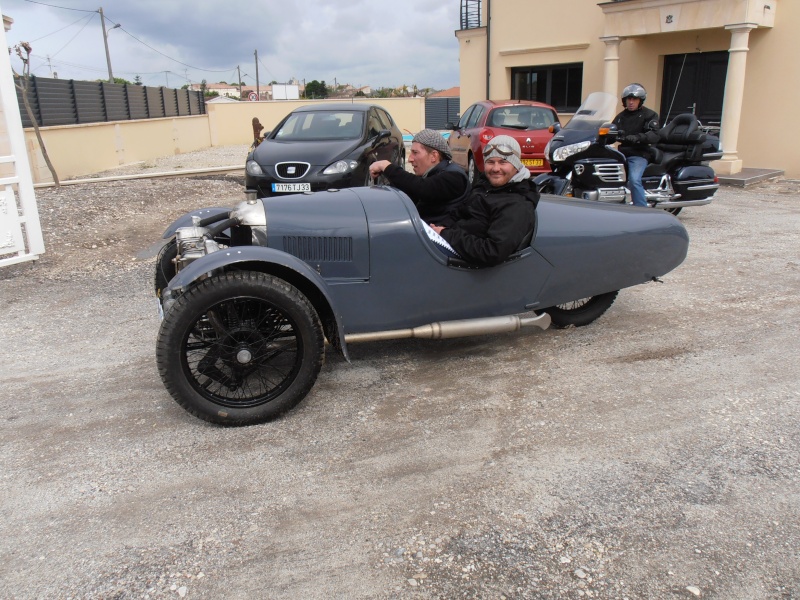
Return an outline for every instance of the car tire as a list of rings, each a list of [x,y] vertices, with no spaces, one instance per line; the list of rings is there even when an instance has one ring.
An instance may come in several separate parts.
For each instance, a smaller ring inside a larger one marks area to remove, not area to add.
[[[470,153],[468,160],[468,169],[467,167],[468,181],[470,186],[474,185],[480,175],[480,171],[478,169],[473,155]]]
[[[580,327],[592,323],[605,313],[615,300],[619,291],[614,291],[573,301],[536,311],[538,313],[547,312],[551,318],[551,323],[554,328]]]
[[[158,370],[166,388],[178,404],[194,416],[212,423],[229,426],[251,425],[274,419],[297,405],[307,394],[315,382],[324,359],[324,338],[319,317],[308,299],[292,285],[278,278],[257,272],[239,271],[216,275],[204,280],[179,297],[165,317],[158,335],[156,354]]]

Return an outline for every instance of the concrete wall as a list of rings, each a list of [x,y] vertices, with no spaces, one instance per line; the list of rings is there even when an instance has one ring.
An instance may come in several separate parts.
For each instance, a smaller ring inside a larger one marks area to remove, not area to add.
[[[256,116],[268,131],[287,114],[300,105],[320,103],[325,101],[272,101],[268,102],[243,102],[212,104],[207,105],[207,115],[49,127],[40,129],[46,148],[60,179],[64,179],[87,176],[122,165],[155,159],[159,157],[190,152],[213,146],[249,144],[253,141],[251,119]],[[414,133],[425,127],[425,98],[356,99],[353,103],[374,103],[386,108],[404,133]],[[52,177],[47,167],[33,129],[24,130],[34,183],[52,182]]]

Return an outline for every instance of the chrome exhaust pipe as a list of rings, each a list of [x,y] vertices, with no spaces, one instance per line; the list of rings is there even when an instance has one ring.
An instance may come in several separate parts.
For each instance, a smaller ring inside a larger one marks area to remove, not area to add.
[[[550,315],[546,313],[532,317],[522,317],[515,315],[477,319],[461,320],[433,323],[408,329],[349,334],[345,336],[345,343],[353,343],[413,338],[424,339],[445,339],[498,333],[513,332],[525,327],[534,326],[544,330],[550,326],[551,320]]]

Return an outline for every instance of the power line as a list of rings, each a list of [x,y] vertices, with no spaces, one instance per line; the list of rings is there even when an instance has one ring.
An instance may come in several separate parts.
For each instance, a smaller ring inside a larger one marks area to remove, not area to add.
[[[217,70],[206,69],[187,64],[172,57],[164,53],[143,41],[130,32],[125,29],[120,25],[119,29],[136,41],[155,52],[166,58],[183,66],[198,71],[213,73],[225,73],[235,69],[229,68]],[[78,9],[51,4],[34,0],[24,0],[29,3],[40,5],[52,8],[88,13],[99,13],[99,10],[92,10]],[[114,25],[119,25],[105,14],[105,19]],[[58,33],[67,27],[64,27],[52,33]],[[81,20],[80,19],[72,24],[73,26]],[[51,34],[37,38],[42,39]],[[67,44],[67,45],[73,41],[74,37]],[[82,28],[75,37],[84,29]],[[58,51],[59,53],[66,45]]]
[[[59,6],[45,3],[34,0],[24,0],[29,3],[41,5],[53,8],[57,8],[67,10],[71,10],[79,12],[86,12],[97,13],[97,11],[93,10],[79,9],[68,7]]]
[[[91,15],[83,26],[65,45],[61,47],[58,51],[51,55],[51,58],[54,57],[70,44],[88,25],[93,19],[95,15]]]
[[[215,70],[205,69],[187,64],[180,61],[167,55],[146,43],[141,40],[120,26],[119,29],[138,42],[168,59],[191,69],[205,72],[220,73],[232,71],[230,68],[219,70]],[[107,18],[107,20],[117,25],[113,20]]]

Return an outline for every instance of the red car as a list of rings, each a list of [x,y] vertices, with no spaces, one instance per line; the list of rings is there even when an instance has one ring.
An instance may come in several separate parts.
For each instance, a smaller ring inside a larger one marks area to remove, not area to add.
[[[448,122],[448,129],[452,130],[448,142],[454,161],[466,169],[472,182],[484,169],[482,149],[494,136],[507,135],[514,137],[519,143],[522,150],[522,163],[533,173],[550,172],[550,166],[544,156],[544,147],[553,135],[548,128],[558,121],[557,111],[552,106],[539,102],[524,100],[514,100],[498,101],[486,100],[473,104],[462,114],[457,125]]]

